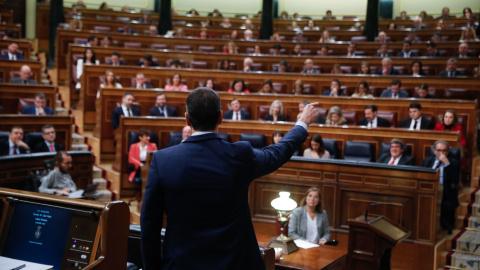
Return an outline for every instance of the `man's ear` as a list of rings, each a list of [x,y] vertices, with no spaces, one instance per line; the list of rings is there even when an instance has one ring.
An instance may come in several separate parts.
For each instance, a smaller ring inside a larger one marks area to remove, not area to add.
[[[185,116],[187,124],[187,126],[191,126],[188,116],[187,112],[185,112]]]
[[[218,121],[217,126],[221,124],[223,120],[223,110],[221,110],[220,116]]]

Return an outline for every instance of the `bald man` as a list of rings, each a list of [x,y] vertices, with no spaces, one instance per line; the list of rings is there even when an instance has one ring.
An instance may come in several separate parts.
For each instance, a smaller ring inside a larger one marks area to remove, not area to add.
[[[22,84],[38,84],[36,80],[32,79],[30,79],[31,71],[30,67],[27,65],[23,65],[20,70],[20,77],[11,78],[9,82],[11,83]]]

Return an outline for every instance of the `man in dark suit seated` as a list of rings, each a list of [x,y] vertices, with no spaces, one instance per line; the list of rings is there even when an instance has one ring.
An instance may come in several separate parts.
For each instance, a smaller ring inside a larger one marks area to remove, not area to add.
[[[441,202],[440,223],[442,229],[447,230],[448,234],[452,234],[455,224],[455,209],[459,206],[458,195],[460,171],[460,165],[456,159],[448,155],[449,153],[449,144],[445,141],[439,140],[434,143],[434,156],[430,156],[424,159],[421,166],[440,170],[440,177],[439,181],[443,188],[443,194]]]
[[[237,99],[233,99],[231,102],[231,110],[228,111],[224,113],[223,118],[223,119],[232,120],[237,120],[235,121],[244,120],[250,120],[250,114],[247,112],[240,109],[240,103]]]
[[[150,110],[149,114],[150,116],[169,117],[177,117],[178,115],[176,109],[173,107],[169,106],[166,104],[167,100],[166,94],[162,92],[161,92],[156,95],[156,106]]]
[[[404,41],[403,42],[402,51],[397,54],[397,56],[407,58],[411,57],[415,57],[419,55],[418,54],[417,52],[412,52],[411,49],[411,42],[407,40],[406,40]]]
[[[383,90],[380,97],[393,98],[405,98],[409,96],[408,92],[405,91],[400,89],[401,85],[401,81],[396,79],[392,81],[389,89],[387,89]]]
[[[111,65],[115,66],[124,65],[126,64],[120,60],[121,56],[118,52],[113,52],[111,55],[111,61],[112,61]]]
[[[316,70],[313,66],[314,64],[312,60],[313,59],[306,59],[304,63],[304,69],[300,72],[302,73],[313,74],[317,74],[321,73],[317,68]]]
[[[402,140],[394,138],[391,142],[390,145],[390,154],[385,154],[380,157],[377,161],[377,163],[383,163],[391,165],[414,165],[413,158],[407,155],[404,155],[404,144]]]
[[[427,44],[426,48],[427,54],[426,52],[425,56],[430,57],[440,57],[445,56],[445,55],[439,52],[436,48],[436,43],[432,41],[429,41]]]
[[[154,87],[150,84],[145,83],[145,77],[143,73],[137,73],[136,78],[136,83],[132,85],[132,88],[141,89],[150,89]]]
[[[18,52],[18,49],[19,47],[17,42],[11,42],[8,47],[8,52],[4,54],[0,55],[0,59],[17,60],[23,60],[25,59],[23,55]]]
[[[379,57],[387,57],[392,56],[388,51],[388,44],[386,43],[382,43],[380,47],[379,51],[376,56]]]
[[[466,76],[466,73],[460,70],[457,70],[457,60],[454,58],[450,58],[447,62],[447,66],[445,71],[441,71],[439,74],[440,77],[451,77],[462,76]]]
[[[418,16],[416,16],[413,21],[413,26],[410,28],[413,30],[417,30],[426,29],[428,26],[424,24],[422,24],[422,18],[421,18]]]
[[[458,53],[454,55],[457,58],[461,58],[474,57],[474,55],[473,54],[468,52],[468,48],[469,48],[467,43],[463,42],[459,44]]]
[[[65,150],[65,147],[55,142],[56,136],[56,134],[55,129],[53,125],[46,125],[42,127],[42,137],[44,138],[44,142],[42,142],[33,147],[33,153],[42,152],[55,152]]]
[[[24,84],[38,84],[38,82],[36,80],[32,79],[30,79],[31,70],[29,66],[27,65],[23,65],[20,70],[20,77],[15,77],[10,79],[9,83]]]
[[[140,116],[141,114],[139,109],[132,106],[134,99],[134,98],[133,94],[129,92],[125,92],[122,98],[122,102],[121,106],[114,109],[113,109],[111,118],[112,124],[113,129],[117,129],[119,126],[119,122],[120,116],[128,117],[135,116]]]
[[[186,116],[187,124],[192,127],[193,135],[180,144],[154,152],[150,167],[141,214],[141,225],[142,255],[144,269],[226,269],[233,270],[248,269],[252,270],[265,269],[258,247],[248,204],[248,192],[250,183],[257,178],[272,173],[289,160],[295,151],[308,137],[307,127],[317,118],[317,113],[313,105],[307,105],[301,118],[292,129],[276,144],[255,150],[248,142],[229,143],[223,140],[215,133],[222,121],[221,103],[218,94],[211,89],[201,87],[191,92],[186,101]],[[164,212],[168,220],[162,254],[161,249],[161,234]]]
[[[378,69],[376,73],[378,75],[399,75],[399,72],[392,67],[392,61],[390,58],[386,57],[382,59],[382,68]]]
[[[243,67],[242,71],[245,72],[249,72],[256,71],[255,68],[252,67],[253,63],[253,62],[252,58],[248,57],[246,57],[243,62]]]
[[[135,34],[137,33],[136,30],[130,28],[130,22],[124,22],[121,29],[120,27],[117,31],[119,33],[131,34]]]
[[[153,61],[153,58],[151,54],[145,54],[143,58],[137,64],[137,66],[146,67],[156,67],[159,65]]]
[[[377,112],[378,110],[376,106],[374,105],[366,105],[364,108],[365,117],[360,120],[359,125],[360,126],[366,126],[370,128],[385,127],[390,127],[390,122],[387,120],[383,118],[377,116]]]
[[[416,102],[412,102],[409,106],[409,114],[410,118],[406,118],[402,120],[400,124],[400,128],[405,128],[409,130],[419,130],[424,129],[433,130],[434,128],[434,124],[429,120],[423,117],[422,116],[422,109],[421,104],[420,104]]]
[[[11,155],[23,154],[31,152],[29,146],[24,142],[23,141],[23,134],[24,136],[23,128],[19,126],[13,126],[11,129],[7,140],[0,141],[0,156]]]
[[[48,115],[52,115],[54,114],[54,110],[46,106],[46,96],[42,93],[36,93],[34,99],[34,105],[27,106],[23,108],[21,114],[34,115],[41,116]]]

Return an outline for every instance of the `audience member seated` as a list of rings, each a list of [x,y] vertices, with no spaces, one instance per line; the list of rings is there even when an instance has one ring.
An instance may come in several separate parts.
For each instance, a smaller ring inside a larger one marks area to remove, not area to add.
[[[225,112],[223,116],[223,119],[234,120],[238,121],[243,120],[251,120],[250,115],[249,113],[245,111],[240,109],[240,103],[237,99],[233,99],[230,104],[231,105],[231,109]]]
[[[356,44],[354,43],[350,43],[347,48],[347,52],[346,56],[349,57],[359,56],[360,55],[357,51],[356,53]]]
[[[11,42],[8,47],[8,52],[4,54],[0,55],[0,59],[17,60],[25,60],[24,56],[21,54],[20,53],[18,49],[19,47],[17,42]]]
[[[380,45],[380,48],[376,56],[378,57],[382,57],[383,58],[392,56],[394,56],[390,54],[388,50],[388,44],[384,43]]]
[[[445,25],[443,19],[439,19],[437,22],[437,24],[435,28],[437,30],[443,30],[445,29]]]
[[[225,28],[231,28],[232,26],[229,20],[230,19],[225,17],[220,25],[220,27]]]
[[[414,30],[410,30],[412,31],[409,31],[407,36],[404,41],[405,42],[407,41],[411,43],[418,43],[422,41],[416,36],[416,31]],[[410,56],[414,56],[412,51],[412,55],[411,53]],[[415,53],[417,54],[416,51]]]
[[[310,142],[310,148],[305,149],[304,154],[303,152],[303,157],[314,158],[321,158],[326,159],[330,158],[330,154],[325,148],[324,143],[322,138],[319,134],[315,134],[311,137]]]
[[[302,56],[302,51],[301,53],[302,47],[301,49],[301,44],[296,44],[294,47],[294,48],[291,54],[293,56]]]
[[[83,73],[84,64],[85,65],[98,65],[100,64],[99,60],[96,60],[96,57],[94,52],[92,48],[87,48],[84,53],[83,58],[77,60],[77,65],[76,67],[77,73],[76,73],[78,81],[76,85],[76,89],[80,89],[81,87],[80,79]]]
[[[443,117],[443,123],[439,123],[435,126],[434,130],[445,131],[460,131],[461,139],[461,145],[466,148],[466,141],[463,132],[463,128],[458,122],[458,117],[456,112],[452,109],[447,109]]]
[[[319,31],[320,29],[320,27],[316,26],[313,20],[309,20],[307,24],[304,28],[303,30],[306,31]]]
[[[389,41],[387,36],[385,32],[384,31],[380,31],[378,34],[377,39],[376,41],[380,43],[385,43]]]
[[[110,87],[111,88],[122,88],[122,85],[119,83],[117,81],[116,75],[114,71],[112,70],[107,70],[105,73],[105,82],[100,84],[100,88]]]
[[[44,152],[56,152],[65,150],[65,147],[55,142],[56,136],[56,134],[55,129],[53,125],[44,125],[42,128],[42,136],[44,140],[44,142],[42,142],[33,147],[32,151],[33,153]]]
[[[470,7],[465,7],[463,10],[463,17],[461,18],[464,18],[469,19],[472,15],[472,11]]]
[[[418,130],[425,129],[430,130],[434,129],[434,126],[432,122],[424,117],[422,117],[422,109],[421,104],[420,104],[416,102],[412,102],[409,106],[409,114],[410,118],[406,118],[402,120],[399,127],[404,128],[410,130]]]
[[[116,66],[125,65],[125,63],[120,60],[121,56],[118,52],[113,52],[111,55],[111,65]]]
[[[411,42],[407,40],[405,40],[404,42],[403,40],[402,51],[397,54],[397,56],[407,58],[413,57],[417,57],[418,55],[418,53],[414,51],[411,50]]]
[[[415,96],[415,98],[434,98],[436,97],[428,93],[428,92],[429,87],[428,84],[421,84],[418,90],[418,95]]]
[[[182,142],[184,141],[192,135],[192,130],[190,126],[185,126],[182,130]]]
[[[46,100],[46,96],[42,93],[36,93],[34,96],[34,104],[32,105],[27,106],[23,108],[21,114],[34,115],[44,116],[45,115],[52,115],[54,114],[54,110],[46,106],[47,101]]]
[[[259,45],[255,45],[253,54],[251,55],[255,56],[259,56],[262,55],[261,49]]]
[[[392,75],[399,75],[399,72],[392,67],[392,61],[390,58],[386,57],[384,59],[383,57],[381,64],[382,64],[382,68],[378,69],[376,73],[378,74],[376,75],[385,75],[383,76]]]
[[[367,82],[365,81],[360,81],[355,89],[355,91],[352,95],[352,97],[357,98],[373,98],[373,95],[369,93],[369,87]]]
[[[449,77],[466,76],[466,73],[460,70],[457,70],[457,62],[456,58],[449,58],[447,62],[447,66],[445,71],[441,71],[439,74],[440,77]]]
[[[253,65],[253,61],[250,57],[246,57],[243,62],[243,67],[242,71],[245,72],[257,71],[251,66]]]
[[[224,58],[220,63],[219,69],[222,70],[231,70],[230,62],[228,58]]]
[[[334,20],[337,18],[334,16],[332,16],[332,14],[331,10],[327,10],[326,12],[326,16],[323,17],[322,20]]]
[[[417,30],[426,29],[428,25],[422,24],[422,18],[418,16],[414,18],[413,22],[413,26],[410,28],[413,30]]]
[[[249,94],[250,92],[247,88],[243,79],[241,78],[236,78],[232,84],[232,88],[231,88],[227,91],[230,93],[240,93]]]
[[[233,30],[230,35],[230,39],[233,40],[237,40],[238,38],[238,34],[237,30]]]
[[[142,180],[141,175],[141,168],[145,165],[148,151],[149,152],[158,150],[155,143],[150,143],[150,132],[145,129],[139,129],[138,134],[139,142],[135,143],[130,146],[128,157],[128,163],[132,168],[129,174],[129,181],[137,184],[141,184]]]
[[[151,116],[166,117],[177,117],[178,115],[176,110],[175,107],[169,106],[167,104],[167,97],[165,93],[161,92],[160,92],[156,94],[156,100],[155,107],[151,108],[149,112],[150,117]]]
[[[229,41],[225,46],[225,48],[223,52],[225,54],[238,54],[237,48],[234,42],[233,41]]]
[[[39,187],[39,191],[40,193],[57,195],[68,196],[71,192],[75,192],[77,189],[75,184],[69,174],[69,170],[71,169],[72,165],[72,158],[67,152],[63,151],[58,151],[55,157],[55,169],[51,171],[45,176],[41,180],[41,184]]]
[[[331,71],[331,74],[343,74],[343,72],[341,68],[340,64],[334,64]]]
[[[280,44],[276,43],[275,43],[272,48],[271,53],[272,55],[277,56],[282,54],[281,49],[282,51],[282,48]]]
[[[454,18],[456,17],[449,14],[450,10],[448,7],[444,7],[442,10],[442,12],[441,16],[440,16],[435,19],[445,19]]]
[[[334,39],[330,37],[330,34],[328,30],[324,30],[322,34],[322,36],[319,40],[319,43],[332,43],[336,41]]]
[[[273,101],[270,107],[269,114],[267,114],[264,118],[265,121],[271,121],[275,122],[280,121],[286,121],[286,118],[284,114],[284,110],[282,102],[280,100],[277,100]]]
[[[402,140],[395,138],[391,140],[390,145],[390,152],[391,153],[382,155],[377,161],[377,163],[383,163],[391,165],[414,165],[414,161],[412,157],[407,155],[404,155],[404,146],[405,146]]]
[[[156,26],[154,25],[150,25],[149,28],[149,36],[152,36],[153,37],[158,35],[158,30]]]
[[[419,60],[414,60],[411,65],[411,71],[409,75],[416,76],[424,76],[426,75],[423,70],[422,62]]]
[[[112,124],[113,129],[118,129],[119,125],[120,116],[128,117],[135,116],[140,116],[141,114],[140,110],[138,108],[132,107],[133,102],[134,98],[133,94],[129,92],[125,92],[122,98],[122,102],[120,107],[113,109],[111,118]]]
[[[303,31],[301,29],[297,29],[295,32],[295,35],[292,41],[295,43],[305,42],[309,41],[307,39],[303,37]]]
[[[313,74],[317,74],[322,73],[319,70],[314,68],[313,66],[314,64],[312,59],[306,59],[304,63],[304,69],[300,72],[302,73]]]
[[[334,106],[329,109],[325,122],[325,124],[335,126],[346,125],[348,124],[347,120],[343,117],[343,113],[341,108],[337,106]]]
[[[400,14],[400,17],[398,17],[395,19],[402,20],[410,20],[410,19],[409,15],[408,17],[406,11],[402,11]]]
[[[281,131],[279,130],[277,130],[273,132],[272,137],[272,145],[275,144],[276,144],[284,137],[284,133]]]
[[[401,81],[396,79],[392,81],[389,89],[387,89],[383,90],[380,97],[391,98],[404,98],[409,97],[409,93],[404,90],[400,89],[401,85]]]
[[[71,22],[69,23],[68,28],[68,29],[76,31],[81,31],[83,29],[83,25],[82,21],[78,18],[73,18]]]
[[[443,56],[436,48],[436,43],[431,41],[430,40],[427,44],[426,49],[427,53],[424,55],[427,57],[439,57]]]
[[[23,134],[24,136],[23,128],[19,126],[13,126],[10,131],[8,136],[8,140],[4,140],[0,141],[0,156],[13,155],[21,154],[30,153],[30,149],[28,145],[24,142],[23,141]]]
[[[209,78],[205,80],[204,88],[205,87],[215,90],[217,89],[214,89],[215,85],[214,84],[214,80],[210,78]]]
[[[90,47],[98,46],[98,38],[94,35],[90,35],[87,40],[87,41],[86,45]]]
[[[130,22],[124,22],[121,28],[118,28],[117,32],[120,33],[131,34],[135,34],[138,32],[135,30],[130,28]]]
[[[464,58],[471,57],[475,56],[473,54],[468,52],[468,48],[469,48],[467,43],[463,42],[459,44],[458,53],[456,54],[455,55],[456,58]]]
[[[329,54],[329,49],[328,45],[323,45],[321,48],[320,52],[320,56],[328,56]]]
[[[150,89],[154,87],[150,84],[145,83],[145,78],[143,73],[137,73],[136,76],[136,83],[132,85],[132,88],[141,89]]]
[[[38,84],[38,82],[36,80],[32,79],[30,79],[31,74],[31,70],[29,66],[27,65],[23,65],[20,70],[19,75],[21,76],[17,77],[14,77],[10,79],[9,83],[24,84]]]
[[[250,19],[246,19],[245,22],[245,24],[241,26],[241,29],[249,29],[254,30],[256,29],[255,25],[253,25],[251,20]]]
[[[362,61],[360,67],[359,72],[360,70],[359,74],[367,75],[371,74],[370,66],[368,62],[364,61]]]
[[[155,67],[159,65],[153,61],[153,58],[151,54],[145,54],[141,60],[137,63],[137,66],[146,67]]]
[[[138,18],[137,20],[139,23],[143,23],[150,24],[154,23],[151,17],[151,16],[150,12],[145,12],[141,11],[143,12],[143,16],[142,18]]]
[[[181,61],[178,59],[173,59],[170,64],[169,67],[169,68],[174,69],[182,69],[183,67]]]
[[[297,81],[296,79],[292,92],[291,90],[291,94],[296,95],[300,95],[307,94],[306,89],[305,90],[304,84],[302,80],[298,79]]]
[[[272,80],[266,79],[262,84],[262,88],[257,92],[260,93],[265,93],[272,94],[273,92],[273,85],[271,81]]]
[[[315,243],[316,244],[324,245],[330,238],[330,230],[327,213],[322,208],[320,193],[320,190],[316,187],[312,187],[307,190],[307,193],[300,203],[300,207],[293,210],[289,220],[288,236],[294,239],[299,239]]]
[[[298,104],[299,112],[297,116],[297,122],[303,112],[304,109],[306,105],[310,104],[311,103],[307,100],[303,100]],[[326,118],[319,114],[317,120],[313,123],[324,124],[325,124]]]
[[[244,40],[247,41],[255,41],[255,39],[253,39],[253,34],[252,30],[248,29],[244,31]]]
[[[364,108],[365,117],[360,120],[359,125],[360,126],[366,126],[369,128],[386,127],[390,127],[390,122],[386,119],[377,116],[378,108],[374,105],[366,105]]]
[[[101,44],[105,47],[109,47],[114,45],[113,43],[113,39],[110,35],[106,35],[103,39],[103,44]]]
[[[182,84],[181,79],[181,74],[177,72],[173,73],[170,79],[170,83],[166,85],[165,85],[164,89],[167,90],[184,91],[188,90],[188,86],[184,84]]]
[[[281,73],[292,72],[287,61],[284,59],[282,60],[281,60],[278,66],[278,68],[275,68],[271,71],[274,72]]]
[[[473,28],[469,27],[465,27],[463,31],[462,32],[461,38],[460,38],[459,42],[472,42],[479,41]]]
[[[397,28],[397,27],[396,23],[392,22],[388,25],[387,30],[396,30]]]
[[[341,84],[339,80],[337,79],[333,79],[331,82],[330,86],[330,90],[326,90],[322,92],[322,95],[327,96],[332,96],[336,97],[339,96],[343,96],[344,94],[341,89]]]

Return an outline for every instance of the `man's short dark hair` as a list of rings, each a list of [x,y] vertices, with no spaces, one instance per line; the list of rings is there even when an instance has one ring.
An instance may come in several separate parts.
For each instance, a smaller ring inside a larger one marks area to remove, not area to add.
[[[120,59],[121,55],[117,52],[114,52],[110,55],[114,56],[118,56]]]
[[[400,88],[401,86],[401,81],[397,79],[393,79],[395,80],[392,80],[391,85],[399,85]]]
[[[210,130],[214,130],[217,126],[218,122],[221,112],[221,104],[220,99],[217,93],[213,90],[209,88],[205,87],[198,87],[189,94],[186,101],[186,109],[188,116],[189,121],[192,126],[194,130],[203,131]]]
[[[54,159],[56,164],[61,163],[62,163],[64,159],[63,157],[64,155],[69,156],[71,156],[65,151],[58,151],[55,156]]]
[[[156,95],[156,97],[163,95],[166,97],[164,98],[167,98],[166,94],[163,92],[158,92]]]
[[[21,129],[23,132],[23,128],[20,126],[12,126],[10,130],[10,133],[13,132],[14,129]]]
[[[16,44],[18,45],[18,42],[14,41],[11,41],[9,44],[9,45]]]
[[[280,49],[278,50],[282,49],[281,45],[277,43],[273,45],[273,49]]]
[[[371,109],[373,113],[374,112],[377,112],[378,109],[377,109],[376,105],[367,105],[363,108],[366,110],[367,109]]]
[[[49,128],[54,128],[54,126],[49,124],[45,125],[42,127],[42,133],[45,133],[45,130]]]
[[[153,61],[153,58],[151,54],[145,54],[143,58],[143,59],[148,61],[151,62]]]
[[[298,103],[301,103],[305,105],[307,105],[311,103],[307,100],[303,100]]]
[[[113,39],[110,35],[106,35],[105,38],[110,41],[113,41]]]
[[[94,35],[90,35],[87,40],[88,42],[92,41],[96,39],[96,36]]]
[[[138,136],[139,138],[144,136],[146,135],[150,135],[150,131],[144,128],[140,128],[138,132]]]
[[[403,43],[407,43],[411,46],[412,45],[411,41],[408,40],[404,40]]]
[[[415,109],[422,110],[421,104],[416,102],[412,102],[409,106],[408,108],[411,109],[411,108]]]
[[[393,144],[400,144],[402,150],[403,148],[404,150],[405,143],[404,145],[403,141],[397,138],[395,138],[391,140],[390,145]]]
[[[36,93],[34,96],[35,100],[37,98],[43,99],[46,99],[46,97],[44,93]]]
[[[433,146],[435,150],[437,148],[435,147],[439,144],[442,144],[446,145],[448,151],[450,147],[448,142],[444,140],[437,140],[434,144]]]
[[[427,47],[437,48],[436,47],[436,43],[432,41],[430,41],[427,43]]]
[[[130,92],[125,92],[122,97],[123,98],[124,98],[129,95],[133,96],[134,95]]]
[[[326,48],[328,50],[329,49],[328,45],[323,45],[322,48]]]

